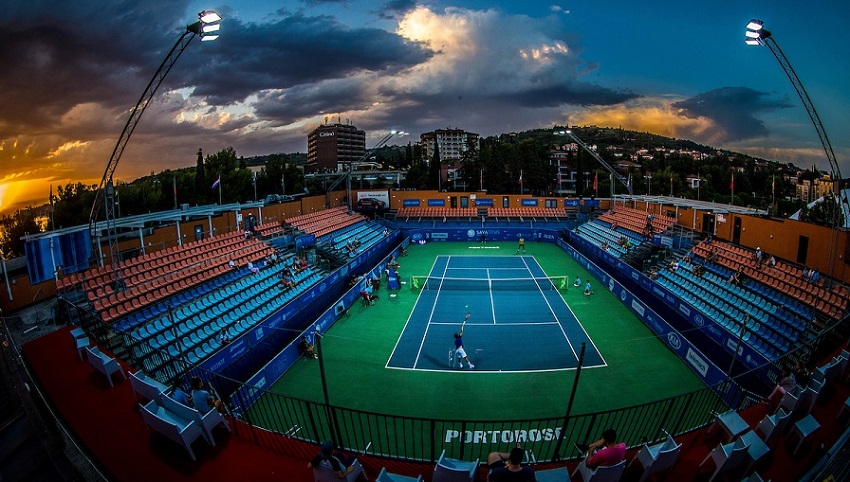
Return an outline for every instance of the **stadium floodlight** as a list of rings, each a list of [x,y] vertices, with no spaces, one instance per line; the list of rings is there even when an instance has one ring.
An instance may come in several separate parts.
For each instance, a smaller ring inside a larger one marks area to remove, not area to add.
[[[221,16],[216,11],[203,11],[198,14],[199,21],[187,26],[187,31],[195,34],[199,36],[201,41],[204,42],[216,40],[219,36]]]
[[[215,11],[210,10],[208,11],[203,11],[198,14],[200,23],[208,24],[218,22],[222,20],[222,17]]]
[[[833,195],[837,196],[837,203],[843,210],[850,209],[850,200],[841,194],[840,184],[843,177],[827,134],[818,114],[809,96],[800,79],[776,41],[771,32],[764,28],[764,23],[760,20],[754,19],[747,23],[746,40],[747,45],[762,45],[767,47],[779,63],[798,95],[819,137],[821,144],[830,167],[833,181]],[[837,232],[840,227],[840,220],[841,216],[835,215],[832,221],[833,232],[828,261],[829,274],[832,278],[837,264],[834,260],[837,255]]]
[[[747,30],[753,31],[757,32],[763,29],[763,21],[756,19],[751,19],[746,26]]]
[[[102,204],[105,208],[106,236],[109,243],[110,263],[113,268],[114,284],[117,290],[123,290],[123,285],[121,271],[118,267],[119,256],[113,199],[107,199],[108,191],[115,191],[111,188],[107,189],[112,183],[113,175],[123,153],[140,119],[162,82],[194,37],[198,36],[203,41],[217,40],[221,17],[216,11],[209,10],[198,13],[199,20],[187,26],[160,65],[137,102],[132,108],[128,119],[108,162],[93,201],[89,219],[89,231],[92,235],[92,254],[101,253],[99,236],[95,234],[99,230],[97,226],[97,215]],[[103,265],[102,255],[98,262]]]

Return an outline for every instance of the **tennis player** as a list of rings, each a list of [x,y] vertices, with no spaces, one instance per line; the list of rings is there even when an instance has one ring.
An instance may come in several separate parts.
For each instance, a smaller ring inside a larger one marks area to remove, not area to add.
[[[467,311],[459,333],[454,333],[455,355],[457,358],[460,370],[464,368],[463,360],[469,364],[470,369],[474,369],[475,367],[473,363],[469,359],[467,354],[464,349],[463,344],[462,338],[465,326],[466,321],[470,318],[470,313]]]
[[[516,253],[519,254],[521,248],[524,254],[525,253],[526,253],[524,236],[521,235],[518,241],[518,245]]]

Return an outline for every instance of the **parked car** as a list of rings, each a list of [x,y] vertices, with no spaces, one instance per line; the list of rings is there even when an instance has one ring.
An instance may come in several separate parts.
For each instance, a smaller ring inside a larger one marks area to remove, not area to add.
[[[386,203],[382,200],[374,198],[370,198],[362,198],[358,200],[357,205],[359,208],[372,209],[382,209],[386,208]]]

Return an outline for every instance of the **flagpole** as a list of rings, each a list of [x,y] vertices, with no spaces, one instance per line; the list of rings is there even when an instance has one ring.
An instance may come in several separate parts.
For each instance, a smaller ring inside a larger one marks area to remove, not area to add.
[[[219,204],[220,206],[223,205],[222,202],[222,186],[219,177],[218,191],[219,189]]]
[[[173,185],[174,205],[174,209],[177,209],[178,207],[177,191],[176,176],[173,179]]]

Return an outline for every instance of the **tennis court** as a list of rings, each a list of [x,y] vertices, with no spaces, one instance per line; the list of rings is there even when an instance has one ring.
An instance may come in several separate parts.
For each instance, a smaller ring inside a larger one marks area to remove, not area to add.
[[[472,314],[464,327],[464,347],[477,372],[547,371],[577,368],[581,343],[587,345],[583,364],[585,368],[605,366],[605,361],[561,294],[570,284],[565,276],[549,277],[533,256],[437,256],[427,277],[412,277],[411,286],[420,291],[414,307],[387,363],[387,368],[435,371],[458,371],[449,355],[454,341],[453,335],[460,330],[466,312]]]

